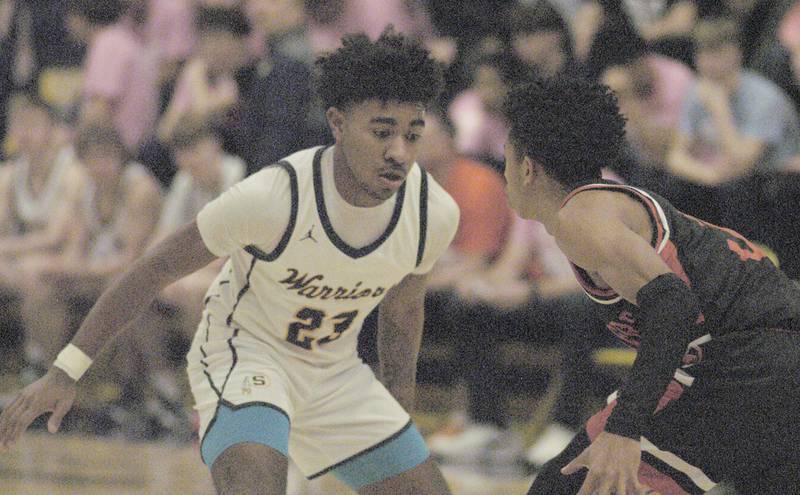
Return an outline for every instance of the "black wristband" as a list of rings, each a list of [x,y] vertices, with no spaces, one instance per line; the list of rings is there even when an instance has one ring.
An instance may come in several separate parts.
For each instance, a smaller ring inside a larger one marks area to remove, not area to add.
[[[697,336],[694,330],[695,323],[701,311],[698,299],[688,286],[674,273],[667,273],[657,277],[641,288],[637,294],[636,327],[640,335],[640,345],[637,356],[626,383],[621,389],[618,402],[606,425],[606,431],[638,440],[645,422],[654,412],[676,370],[680,365],[688,343]]]

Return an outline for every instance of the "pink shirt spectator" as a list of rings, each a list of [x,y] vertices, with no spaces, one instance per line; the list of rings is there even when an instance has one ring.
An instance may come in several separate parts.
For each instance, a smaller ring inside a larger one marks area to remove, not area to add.
[[[176,106],[175,111],[182,116],[187,112],[196,108],[199,96],[196,90],[198,86],[192,79],[201,77],[205,86],[206,95],[213,98],[214,102],[221,99],[236,100],[238,93],[238,89],[236,83],[232,77],[224,76],[209,81],[206,75],[207,71],[203,62],[198,60],[191,60],[184,67],[177,79],[173,96],[169,106]]]
[[[791,8],[784,16],[779,25],[777,36],[783,46],[789,49],[800,45],[800,2],[795,2]]]
[[[100,31],[89,47],[85,65],[84,96],[88,99],[94,97],[101,97],[111,100],[115,126],[127,148],[132,152],[136,152],[141,142],[153,129],[157,114],[158,104],[158,54],[151,48],[146,47],[134,30],[132,21],[127,18]]]
[[[184,59],[189,56],[193,48],[195,40],[193,4],[188,0],[149,0],[148,9],[148,19],[145,26],[145,35],[148,44],[155,47],[161,57],[171,61]]]
[[[409,2],[405,0],[342,0],[343,7],[341,15],[334,23],[328,25],[310,24],[310,38],[314,51],[318,53],[334,49],[339,46],[339,41],[342,36],[349,33],[364,32],[372,39],[376,39],[390,23],[396,30],[416,37],[427,37],[433,35],[434,31],[429,16],[423,7],[408,6]]]
[[[474,157],[489,157],[502,162],[504,155],[504,144],[508,131],[507,127],[501,118],[487,111],[482,102],[477,92],[473,90],[465,90],[454,99],[447,112],[456,129],[456,145],[459,152]]]
[[[651,119],[658,124],[675,128],[678,124],[681,110],[694,79],[692,71],[682,63],[667,57],[654,55],[649,57],[647,61],[655,73],[653,92],[648,102],[649,109],[648,114]]]

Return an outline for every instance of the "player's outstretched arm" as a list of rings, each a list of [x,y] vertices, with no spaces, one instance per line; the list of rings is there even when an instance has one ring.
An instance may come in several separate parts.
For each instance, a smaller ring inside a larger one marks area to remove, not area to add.
[[[135,319],[163,288],[175,281],[207,265],[216,258],[205,246],[195,222],[191,222],[144,254],[103,293],[86,318],[71,343],[59,356],[60,366],[52,366],[45,376],[22,390],[0,416],[0,450],[5,450],[14,444],[35,418],[47,412],[53,413],[47,425],[51,432],[56,432],[63,417],[71,406],[75,395],[75,382],[106,342]]]
[[[422,338],[424,315],[424,303],[427,275],[411,275],[406,276],[401,282],[389,291],[379,307],[378,329],[377,333],[380,374],[382,382],[404,408],[410,412],[413,408],[415,396],[415,387],[417,360]]]

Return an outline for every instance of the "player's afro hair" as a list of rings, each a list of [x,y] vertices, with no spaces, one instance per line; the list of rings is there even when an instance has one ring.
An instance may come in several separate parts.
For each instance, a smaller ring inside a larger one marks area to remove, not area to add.
[[[315,64],[317,69],[316,88],[325,108],[336,107],[342,109],[352,104],[375,98],[384,101],[396,101],[406,103],[421,103],[427,107],[436,99],[443,87],[443,79],[441,65],[431,58],[428,51],[419,43],[395,32],[390,25],[374,43],[365,34],[352,34],[343,38],[341,48],[318,59]]]
[[[625,134],[625,120],[619,111],[616,97],[607,86],[584,79],[561,76],[551,79],[540,79],[517,86],[510,91],[504,104],[504,114],[510,126],[510,138],[519,156],[527,155],[541,165],[550,176],[568,188],[581,181],[600,178],[601,167],[612,165],[619,160]]]

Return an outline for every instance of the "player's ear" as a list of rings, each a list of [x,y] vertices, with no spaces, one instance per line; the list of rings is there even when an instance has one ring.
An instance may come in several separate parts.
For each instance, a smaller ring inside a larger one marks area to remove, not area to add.
[[[339,142],[342,136],[345,119],[344,112],[335,107],[330,107],[326,112],[326,119],[336,142]]]
[[[537,172],[534,161],[528,156],[524,154],[521,166],[521,176],[522,181],[525,186],[529,186],[533,181]]]

